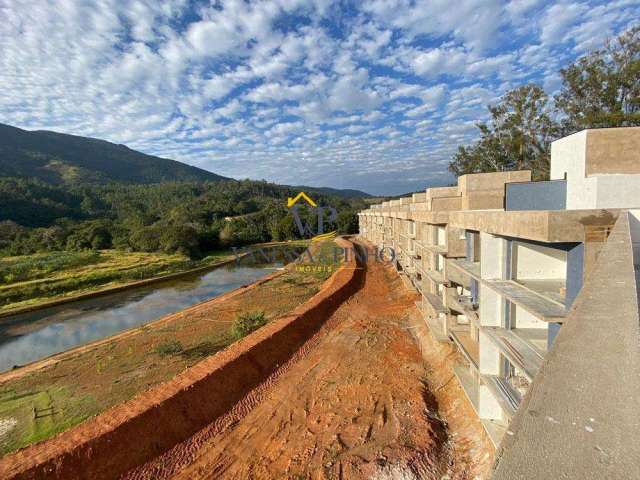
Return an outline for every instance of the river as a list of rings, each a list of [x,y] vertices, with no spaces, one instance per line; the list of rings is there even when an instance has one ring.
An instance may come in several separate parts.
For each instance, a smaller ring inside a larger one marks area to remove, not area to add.
[[[241,266],[231,264],[206,272],[184,277],[178,280],[173,280],[71,303],[5,318],[0,320],[0,372],[38,360],[63,351],[114,335],[128,329],[145,324],[245,285],[250,284],[276,270],[276,266],[265,267]]]

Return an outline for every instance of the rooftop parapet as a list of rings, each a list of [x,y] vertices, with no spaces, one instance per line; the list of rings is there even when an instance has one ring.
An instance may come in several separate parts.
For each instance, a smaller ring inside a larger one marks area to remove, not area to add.
[[[504,209],[505,184],[513,182],[527,182],[531,181],[531,172],[527,170],[520,171],[498,172],[461,175],[458,179],[458,188],[462,197],[461,210]]]
[[[623,128],[596,129],[584,130],[553,142],[551,148],[551,180],[567,179],[566,209],[621,208],[633,208],[640,207],[640,136],[640,127],[627,127]]]
[[[456,197],[461,195],[458,186],[452,186],[448,187],[440,187],[430,188],[426,189],[425,194],[427,201],[429,201],[435,198],[450,197]]]
[[[458,188],[462,196],[467,196],[474,193],[489,193],[504,192],[504,184],[512,182],[526,182],[531,181],[531,172],[528,170],[522,170],[518,171],[513,171],[467,174],[463,175],[458,178]]]
[[[412,196],[412,202],[415,203],[422,203],[427,201],[426,194],[427,193],[414,193]]]
[[[432,211],[447,211],[460,210],[461,206],[461,199],[459,190],[457,186],[450,187],[446,187],[428,188],[425,193],[428,209]]]

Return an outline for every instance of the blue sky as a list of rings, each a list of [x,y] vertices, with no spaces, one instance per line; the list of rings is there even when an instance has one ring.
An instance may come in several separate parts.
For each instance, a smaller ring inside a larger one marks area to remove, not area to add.
[[[183,0],[158,2],[151,0],[37,1],[0,0],[0,121],[28,129],[42,128],[101,138],[237,178],[265,179],[281,183],[361,189],[376,194],[399,194],[453,181],[445,169],[458,145],[473,141],[477,133],[474,123],[486,117],[486,105],[495,102],[506,90],[527,82],[538,82],[551,94],[560,87],[559,69],[640,19],[640,0],[546,2],[539,0],[444,0],[302,1],[292,0],[199,2]]]

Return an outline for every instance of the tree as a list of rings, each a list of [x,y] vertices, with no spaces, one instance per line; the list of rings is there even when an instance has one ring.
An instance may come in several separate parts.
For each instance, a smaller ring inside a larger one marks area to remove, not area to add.
[[[158,251],[160,248],[160,243],[159,238],[163,230],[156,226],[146,226],[132,232],[130,239],[130,243],[134,250],[140,251],[151,252]]]
[[[346,210],[342,210],[338,213],[336,222],[337,226],[337,229],[340,234],[353,234],[357,233],[359,228],[357,215],[355,211],[350,209]]]
[[[640,126],[640,24],[623,33],[614,41],[607,41],[605,47],[582,57],[567,68],[561,70],[563,81],[562,91],[555,97],[556,106],[566,115],[563,125],[565,135],[588,128],[596,128],[634,126]]]
[[[548,178],[549,170],[550,144],[557,134],[558,127],[551,114],[552,111],[549,98],[540,86],[534,85],[526,85],[507,92],[498,104],[488,107],[491,115],[490,124],[480,123],[478,127],[481,133],[480,141],[467,147],[460,146],[448,169],[457,176],[469,173],[530,169],[534,179]]]
[[[199,253],[199,244],[198,233],[195,228],[189,225],[170,225],[163,228],[160,240],[160,248],[166,253],[179,253],[191,257],[196,257]]]
[[[290,215],[288,215],[283,217],[272,227],[271,232],[272,239],[276,241],[281,241],[294,239],[298,237],[298,230],[296,226],[293,217]]]

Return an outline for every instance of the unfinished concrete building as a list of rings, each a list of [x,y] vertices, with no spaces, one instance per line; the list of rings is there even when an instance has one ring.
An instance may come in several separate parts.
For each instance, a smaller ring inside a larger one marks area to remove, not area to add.
[[[514,419],[532,403],[554,375],[539,372],[569,315],[582,317],[573,307],[586,282],[606,284],[611,300],[621,287],[637,293],[637,282],[632,275],[627,285],[607,284],[601,273],[608,262],[604,251],[615,252],[615,247],[605,248],[615,227],[620,231],[615,241],[623,243],[632,273],[638,269],[638,209],[640,205],[640,128],[584,130],[552,143],[551,181],[532,182],[529,170],[474,174],[459,176],[457,186],[427,189],[426,192],[372,206],[359,214],[360,235],[379,248],[393,249],[397,269],[421,295],[417,305],[432,334],[438,341],[454,343],[460,353],[452,369],[495,446],[500,446],[507,432],[513,445],[531,433],[516,432]],[[633,338],[631,369],[638,374],[637,294],[633,305],[624,305],[637,321],[629,323],[630,332],[616,332]],[[503,468],[502,478],[539,478],[541,470],[515,473],[523,466],[513,461],[513,469]],[[496,476],[501,475],[500,461],[510,462],[513,455],[502,453],[496,468]],[[610,388],[625,389],[622,379],[610,379]],[[601,355],[585,349],[584,355]],[[611,321],[607,318],[599,318],[601,324]],[[534,382],[539,386],[530,394]],[[640,397],[633,398],[637,408]],[[574,375],[565,379],[570,384]]]

